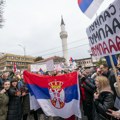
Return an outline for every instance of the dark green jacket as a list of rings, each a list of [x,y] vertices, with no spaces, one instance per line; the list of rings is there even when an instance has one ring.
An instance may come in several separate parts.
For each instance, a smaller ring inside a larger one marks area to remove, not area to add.
[[[1,94],[0,92],[0,120],[6,120],[7,117],[8,107],[9,98],[7,94],[3,93],[5,94]]]

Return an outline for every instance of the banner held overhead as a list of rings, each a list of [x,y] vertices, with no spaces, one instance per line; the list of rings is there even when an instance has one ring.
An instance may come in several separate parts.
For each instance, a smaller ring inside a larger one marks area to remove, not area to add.
[[[108,7],[105,11],[100,14],[92,24],[88,27],[86,31],[87,31],[87,35],[88,35],[89,42],[91,49],[91,51],[93,55],[94,56],[105,57],[103,56],[111,55],[115,54],[120,53],[120,1],[118,0],[117,2],[117,0],[114,2]]]

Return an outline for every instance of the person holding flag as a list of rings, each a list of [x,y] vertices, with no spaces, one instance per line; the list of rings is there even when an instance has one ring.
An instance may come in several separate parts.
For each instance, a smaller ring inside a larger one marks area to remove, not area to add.
[[[14,61],[13,68],[13,72],[16,73],[17,69],[16,63]]]
[[[70,56],[69,63],[69,68],[70,66],[72,70],[76,69],[77,68],[75,60],[71,57]]]
[[[56,117],[54,116],[60,117],[66,119],[70,118],[72,116],[72,118],[70,119],[74,120],[74,118],[72,115],[76,115],[77,117],[81,118],[80,103],[80,97],[78,81],[78,76],[77,72],[74,72],[66,74],[55,76],[47,76],[43,75],[43,76],[37,74],[31,73],[27,71],[24,71],[23,76],[24,74],[24,79],[30,92],[31,96],[33,96],[38,105],[33,105],[36,106],[36,110],[37,109],[41,107],[44,112],[47,116],[49,116]]]

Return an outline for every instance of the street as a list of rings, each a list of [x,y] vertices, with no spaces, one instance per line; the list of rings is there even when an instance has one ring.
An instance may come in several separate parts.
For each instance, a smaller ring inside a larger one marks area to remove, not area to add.
[[[38,117],[39,115],[39,120],[64,120],[62,119],[57,117],[51,118],[53,117],[48,117],[43,114],[39,114]],[[29,115],[28,120],[34,120],[33,115]],[[76,120],[88,120],[86,119],[88,118],[84,117],[81,119],[76,118]]]

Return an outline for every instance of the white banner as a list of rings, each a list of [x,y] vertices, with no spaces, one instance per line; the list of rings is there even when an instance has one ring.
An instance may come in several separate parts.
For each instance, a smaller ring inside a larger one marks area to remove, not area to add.
[[[53,71],[54,69],[54,64],[53,60],[50,60],[46,62],[47,70],[48,71]]]
[[[34,72],[39,72],[40,71],[40,67],[43,71],[47,71],[47,67],[46,64],[31,64],[31,71]]]
[[[34,72],[39,72],[40,71],[40,67],[43,71],[53,71],[54,69],[54,64],[53,60],[49,60],[46,62],[41,63],[31,64],[31,71]]]
[[[87,31],[87,35],[88,35],[89,42],[93,56],[97,56],[101,57],[109,55],[111,55],[115,54],[120,53],[120,0],[116,0],[115,2],[108,7],[105,11],[100,14],[92,24],[88,27],[86,31]]]

